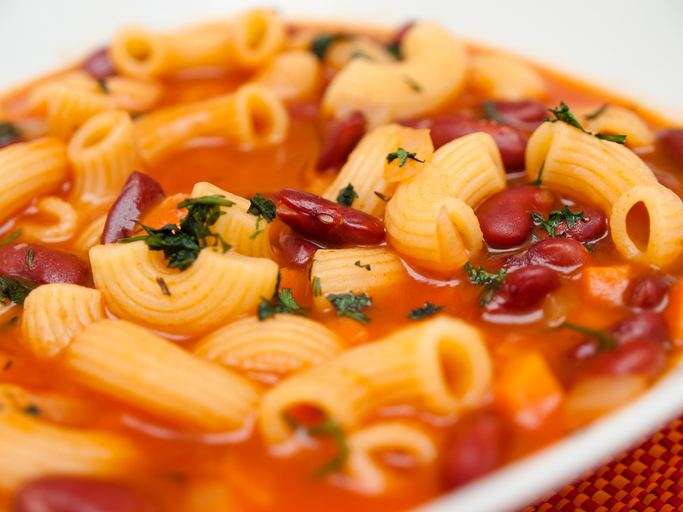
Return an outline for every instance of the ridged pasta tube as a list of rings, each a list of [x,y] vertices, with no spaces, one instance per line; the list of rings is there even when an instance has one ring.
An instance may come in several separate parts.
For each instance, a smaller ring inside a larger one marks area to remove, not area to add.
[[[105,319],[101,291],[71,284],[59,284],[55,283],[41,286],[32,291],[25,300],[22,321],[22,336],[34,355],[41,358],[48,358],[53,357],[60,353],[64,347],[68,345],[74,336],[82,331],[85,326]]]
[[[257,388],[249,381],[219,366],[197,358],[174,344],[134,324],[123,321],[106,320],[86,327],[72,342],[64,352],[63,367],[70,377],[85,386],[169,420],[197,427],[207,431],[226,431],[239,428],[254,411],[258,397]]]
[[[434,461],[437,455],[437,449],[433,440],[423,431],[413,426],[396,421],[378,423],[353,433],[347,439],[349,454],[344,467],[344,485],[351,488],[355,492],[367,495],[378,495],[386,491],[390,481],[390,476],[381,463],[374,457],[375,453],[384,450],[398,451],[410,454],[418,465],[425,465]]]
[[[401,330],[383,339],[347,351],[330,361],[288,378],[264,394],[261,401],[259,425],[267,443],[279,443],[286,440],[291,432],[282,415],[294,406],[304,404],[316,407],[348,431],[353,430],[372,414],[384,406],[399,404],[409,405],[438,414],[446,414],[479,404],[490,387],[492,372],[490,356],[479,332],[461,320],[441,316],[417,326]]]
[[[323,194],[324,198],[335,201],[341,189],[351,183],[358,196],[353,202],[353,207],[379,218],[384,214],[386,203],[375,192],[391,197],[398,182],[420,172],[431,160],[434,149],[428,130],[416,130],[395,124],[391,124],[376,128],[365,136],[352,152],[336,178]],[[409,152],[416,154],[416,158],[425,162],[408,159],[403,167],[399,167],[399,160],[396,159],[390,163],[386,160],[388,155],[397,152],[398,148],[402,148]]]
[[[199,102],[163,108],[144,116],[135,122],[139,154],[146,163],[155,163],[174,151],[185,142],[193,138],[204,136],[222,137],[235,143],[250,146],[255,146],[280,143],[286,135],[289,127],[289,115],[282,101],[264,87],[256,84],[248,84],[243,86],[234,93]]]
[[[467,55],[464,45],[435,23],[418,23],[405,34],[401,47],[404,58],[398,62],[373,62],[362,58],[353,59],[335,76],[326,90],[323,100],[323,111],[338,118],[353,110],[370,111],[378,109],[387,109],[392,119],[417,117],[434,110],[459,92],[464,82],[467,68]]]
[[[112,110],[92,116],[74,135],[67,146],[67,154],[74,173],[73,197],[78,202],[96,206],[110,202],[117,196],[128,177],[138,164],[138,157],[134,134],[133,123],[129,114],[120,110]]]
[[[596,111],[596,108],[591,109],[577,110],[576,113],[579,120],[586,130],[596,133],[598,132],[614,134],[623,134],[627,136],[625,144],[629,147],[635,147],[648,146],[653,144],[655,139],[653,133],[644,121],[635,112],[617,105],[608,105],[601,113],[591,119],[587,119],[586,115]]]
[[[542,97],[546,94],[546,86],[541,74],[525,61],[510,55],[502,54],[488,54],[478,56],[473,59],[470,72],[472,82],[476,88],[480,89],[489,98],[507,101],[518,101],[535,98]]]
[[[400,286],[401,282],[407,277],[406,269],[398,256],[389,247],[370,248],[322,249],[315,252],[311,268],[311,280],[317,280],[320,286],[319,294],[314,294],[314,301],[317,308],[325,309],[331,306],[326,298],[327,294],[343,294],[348,292],[372,294],[375,290],[384,289],[393,286]]]
[[[83,228],[79,235],[73,242],[71,246],[73,250],[74,250],[86,253],[94,246],[100,244],[106,220],[108,215],[106,214],[101,215],[90,222],[87,226]]]
[[[316,366],[335,357],[343,351],[345,346],[340,337],[319,322],[298,316],[278,313],[274,318],[261,321],[255,317],[238,320],[201,339],[194,351],[195,355],[241,372],[268,372],[283,376],[301,371],[309,367]]]
[[[52,221],[48,223],[25,220],[20,223],[24,235],[30,239],[45,243],[55,243],[67,240],[74,235],[79,225],[79,216],[76,210],[72,204],[57,196],[45,196],[37,200],[35,205],[38,214],[42,217],[47,217]]]
[[[93,247],[89,252],[95,286],[103,293],[107,305],[113,313],[122,318],[132,320],[154,328],[179,334],[198,334],[216,327],[246,312],[255,311],[258,304],[263,298],[269,299],[273,296],[279,269],[275,262],[262,258],[250,258],[231,252],[221,253],[210,248],[202,251],[195,262],[187,269],[181,272],[167,267],[162,253],[150,251],[143,240],[126,244],[107,244]]]
[[[50,87],[47,99],[47,116],[49,128],[49,134],[60,138],[66,141],[70,139],[76,130],[92,117],[98,113],[117,108],[113,97],[100,90],[88,90],[75,87],[62,83],[57,83]]]
[[[58,188],[67,179],[67,163],[65,147],[59,140],[52,138],[45,138],[30,142],[16,144],[0,149],[0,181],[3,185],[0,191],[0,223],[4,222],[14,214],[28,205],[34,198],[51,192]]]
[[[225,191],[209,183],[201,182],[195,185],[192,192],[193,198],[211,195],[221,195],[235,203],[232,207],[221,207],[221,211],[225,212],[212,227],[212,231],[220,235],[228,243],[232,246],[235,252],[248,256],[260,258],[272,258],[272,252],[269,237],[271,224],[257,216],[247,213],[250,206],[250,201],[234,194]]]
[[[320,61],[312,52],[303,50],[294,50],[281,53],[275,56],[254,81],[270,90],[273,94],[285,102],[298,101],[311,98],[317,93],[322,85],[322,78]]]
[[[465,264],[471,254],[480,250],[483,246],[481,229],[473,208],[487,198],[503,189],[506,183],[505,173],[498,148],[490,135],[482,132],[471,134],[448,143],[435,152],[431,163],[420,173],[401,183],[393,197],[386,205],[385,222],[389,244],[400,254],[418,266],[442,275],[450,275]]]

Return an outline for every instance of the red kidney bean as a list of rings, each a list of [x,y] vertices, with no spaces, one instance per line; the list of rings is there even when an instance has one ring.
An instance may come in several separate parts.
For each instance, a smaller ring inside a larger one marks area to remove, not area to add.
[[[662,277],[658,276],[649,276],[638,281],[630,291],[627,300],[627,304],[633,307],[645,309],[653,309],[660,305],[666,296],[670,284]]]
[[[501,288],[494,293],[493,298],[486,306],[489,311],[497,313],[517,313],[529,311],[539,306],[548,294],[560,287],[560,279],[556,272],[546,267],[535,265],[523,267],[507,275],[504,279]]]
[[[453,140],[475,132],[485,132],[492,136],[500,151],[503,163],[507,172],[517,171],[524,168],[524,157],[527,141],[526,136],[519,130],[514,127],[487,120],[473,121],[464,118],[458,115],[449,115],[406,122],[402,122],[403,125],[419,129],[429,128],[435,150]]]
[[[484,103],[484,110],[486,115],[491,119],[506,123],[520,130],[533,131],[543,122],[548,114],[546,107],[538,101],[534,100],[526,100],[517,102],[495,101],[489,101]],[[490,114],[493,114],[503,119],[497,119]]]
[[[505,429],[500,419],[492,414],[488,413],[479,413],[458,423],[454,428],[454,434],[447,442],[445,449],[443,461],[443,479],[447,488],[454,488],[462,485],[495,469],[503,462]]]
[[[668,156],[683,170],[683,131],[682,127],[677,129],[670,129],[659,132],[657,139],[660,145]]]
[[[126,488],[115,484],[97,481],[65,477],[48,477],[30,482],[19,489],[14,498],[12,512],[141,512],[145,510],[150,510],[133,492]]]
[[[164,197],[164,193],[160,184],[149,175],[134,171],[126,181],[118,197],[109,211],[101,240],[103,244],[115,242],[122,238],[130,237],[136,228],[135,220],[139,220],[143,212]]]
[[[393,41],[390,45],[398,45],[399,49],[408,31],[415,26],[415,22],[409,22],[400,28],[396,34]]]
[[[279,238],[279,244],[286,259],[292,264],[296,266],[305,266],[312,261],[315,253],[320,247],[305,239],[290,232],[282,231]]]
[[[337,166],[343,165],[349,155],[364,135],[365,133],[365,118],[361,112],[355,111],[344,119],[329,121],[325,128],[323,140],[317,163],[317,170],[323,170]]]
[[[587,221],[576,221],[571,229],[569,229],[565,220],[555,226],[555,236],[565,235],[570,238],[582,243],[594,241],[602,236],[605,232],[607,228],[607,219],[603,211],[599,208],[587,207],[573,207],[571,211],[584,211],[583,216]]]
[[[21,134],[15,125],[12,124],[12,123],[0,121],[0,149],[1,149],[10,145],[21,142]]]
[[[82,68],[90,74],[94,79],[103,79],[118,75],[109,56],[108,48],[103,48],[90,55],[83,64]]]
[[[273,194],[279,202],[277,206],[278,218],[293,229],[302,234],[324,242],[352,245],[376,245],[382,243],[385,237],[385,229],[383,223],[371,215],[356,209],[336,203],[306,192],[290,189],[284,189]]]
[[[523,243],[531,232],[534,226],[533,220],[530,211],[543,212],[549,210],[553,202],[553,196],[550,191],[533,186],[522,186],[505,190],[493,196],[480,205],[476,212],[483,234],[484,240],[494,248],[509,248],[517,246]]]
[[[38,245],[23,244],[11,244],[0,248],[0,275],[15,276],[20,276],[28,279],[39,285],[51,283],[63,283],[85,285],[89,283],[90,277],[88,266],[74,255],[59,250]],[[33,249],[33,257],[30,267],[27,259],[28,250]]]
[[[618,350],[604,353],[585,369],[585,374],[600,374],[623,375],[640,373],[652,378],[660,374],[666,368],[666,351],[661,343],[653,341],[638,341],[621,346]]]
[[[580,243],[575,240],[563,237],[551,238],[538,242],[529,248],[525,253],[507,258],[505,264],[506,268],[513,268],[526,265],[540,265],[548,267],[563,273],[569,273],[586,264],[590,258],[590,254],[586,248]]]

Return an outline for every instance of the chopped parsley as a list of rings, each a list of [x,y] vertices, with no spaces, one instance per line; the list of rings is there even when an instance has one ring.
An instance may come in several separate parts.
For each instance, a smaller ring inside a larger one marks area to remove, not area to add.
[[[402,56],[401,51],[401,47],[399,42],[393,42],[386,46],[386,50],[391,54],[397,58],[399,60],[401,60]]]
[[[416,82],[413,78],[407,75],[405,75],[404,80],[413,91],[418,92],[418,93],[422,91],[422,86]]]
[[[168,261],[168,267],[185,270],[193,264],[201,251],[209,246],[207,239],[214,238],[213,247],[221,243],[224,252],[232,247],[220,236],[209,229],[225,212],[221,211],[221,207],[232,207],[234,203],[219,195],[211,195],[185,200],[177,205],[178,209],[187,208],[187,214],[180,222],[180,227],[170,224],[157,229],[151,228],[138,223],[145,231],[146,235],[122,239],[118,242],[124,243],[142,240],[147,244],[150,250],[163,251],[165,257]]]
[[[0,122],[0,148],[10,144],[16,142],[21,139],[21,134],[17,127],[13,124],[8,122]]]
[[[314,277],[311,284],[312,284],[312,293],[313,297],[318,297],[322,295],[322,291],[320,278],[318,276]]]
[[[24,413],[34,416],[38,417],[42,416],[42,412],[37,406],[33,405],[30,405],[24,409]]]
[[[14,316],[7,321],[3,323],[0,327],[4,329],[13,327],[17,324],[19,319],[18,316]]]
[[[265,299],[259,304],[257,312],[259,320],[263,321],[270,317],[274,317],[278,313],[290,314],[304,316],[308,310],[298,305],[294,299],[290,288],[284,288],[275,295],[271,301]]]
[[[333,294],[325,296],[335,309],[338,316],[345,316],[353,319],[361,323],[366,324],[370,322],[370,318],[360,311],[371,304],[371,298],[364,293],[356,294],[349,292],[349,293],[337,295]]]
[[[165,281],[162,276],[161,278],[160,276],[156,278],[156,280],[160,287],[163,295],[167,296],[171,296],[172,295]]]
[[[0,247],[4,246],[10,243],[20,236],[22,233],[22,229],[20,229],[10,235],[6,238],[1,241],[0,242]]]
[[[15,279],[5,276],[0,275],[0,302],[3,306],[7,304],[7,300],[20,306],[22,306],[26,298],[32,290],[32,289],[21,282]]]
[[[480,307],[485,306],[491,299],[495,291],[502,287],[503,280],[507,273],[507,269],[500,269],[498,274],[492,274],[482,269],[481,265],[476,271],[473,266],[468,262],[467,262],[464,267],[472,283],[484,287],[478,297],[483,297],[479,304]]]
[[[344,464],[349,454],[349,450],[343,430],[339,424],[333,420],[327,419],[323,422],[316,425],[306,426],[302,424],[289,414],[285,413],[282,417],[291,428],[299,430],[312,437],[331,437],[337,448],[336,455],[315,471],[314,476],[317,478],[322,478],[340,469]]]
[[[547,117],[545,118],[546,122],[554,123],[560,121],[576,128],[589,135],[593,135],[599,139],[614,142],[620,144],[624,144],[626,140],[626,135],[607,135],[600,133],[594,134],[584,129],[580,123],[565,103],[561,102],[559,107],[555,109],[548,109],[557,119],[552,119]]]
[[[33,247],[29,247],[29,248],[26,255],[26,261],[29,271],[33,271],[34,257],[34,251]]]
[[[355,262],[355,265],[361,268],[364,268],[369,271],[371,270],[371,265],[369,264],[362,265],[360,260],[359,260]]]
[[[587,249],[590,254],[593,254],[594,250],[592,244],[591,244],[587,242],[583,244],[586,249]]]
[[[598,117],[602,114],[604,113],[608,106],[608,104],[604,104],[604,105],[594,112],[590,114],[585,115],[586,120],[592,120]]]
[[[598,352],[604,352],[608,350],[614,350],[618,348],[618,344],[614,338],[608,334],[602,331],[590,328],[576,324],[567,322],[564,322],[555,328],[557,329],[568,329],[597,338],[598,342],[597,348]]]
[[[353,201],[359,197],[352,184],[350,182],[346,187],[340,190],[337,199],[337,203],[342,205],[352,207]]]
[[[374,59],[365,53],[361,51],[355,50],[351,56],[351,59],[358,58],[362,58],[368,60],[374,60]]]
[[[530,186],[540,186],[542,183],[542,175],[544,168],[545,164],[545,160],[544,160],[539,170],[537,177],[534,181],[529,183]]]
[[[13,360],[9,359],[3,367],[3,371],[7,371],[12,366],[13,362]],[[18,317],[13,317],[16,318]]]
[[[277,214],[277,210],[273,201],[264,197],[258,192],[254,197],[250,198],[250,206],[247,213],[257,216],[261,216],[269,223],[273,221]]]
[[[445,306],[436,306],[426,301],[424,307],[415,309],[410,312],[407,316],[408,319],[415,320],[420,320],[433,315],[445,308]]]
[[[374,191],[374,194],[380,199],[385,202],[388,202],[391,198],[377,191]]]
[[[490,101],[483,102],[483,111],[487,118],[497,122],[500,124],[509,124],[509,121],[497,111],[494,104]]]
[[[101,78],[97,80],[100,90],[105,94],[109,94],[110,90],[107,85],[105,78]]]
[[[403,148],[399,147],[396,152],[391,153],[386,156],[386,159],[389,164],[398,159],[399,163],[399,167],[406,165],[408,159],[416,161],[423,164],[426,160],[419,160],[416,156],[415,152],[412,153],[407,151]]]
[[[589,221],[583,215],[584,211],[576,212],[571,211],[568,205],[565,205],[562,210],[550,212],[548,220],[547,220],[542,216],[535,212],[531,212],[534,221],[540,224],[541,227],[547,232],[550,237],[565,236],[567,234],[556,235],[555,230],[558,225],[565,221],[569,230],[572,229],[576,222],[584,222]]]
[[[326,34],[320,34],[311,42],[310,51],[316,55],[319,60],[324,60],[325,56],[331,45],[335,42],[343,40],[347,40],[351,38],[351,36],[344,34],[334,34],[330,35]]]

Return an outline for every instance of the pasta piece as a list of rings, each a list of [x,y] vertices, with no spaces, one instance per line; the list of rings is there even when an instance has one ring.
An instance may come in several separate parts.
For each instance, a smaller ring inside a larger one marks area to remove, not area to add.
[[[36,203],[37,213],[41,216],[47,216],[52,222],[46,223],[35,221],[25,221],[20,224],[24,234],[29,238],[40,242],[49,243],[54,243],[66,240],[72,237],[75,233],[79,225],[79,216],[75,209],[70,203],[59,197],[53,196],[47,196],[39,199]]]
[[[325,298],[329,294],[343,294],[348,292],[359,293],[364,292],[371,295],[374,291],[400,285],[407,276],[406,269],[401,261],[392,250],[386,247],[374,248],[322,249],[315,252],[311,268],[311,280],[317,279],[320,286],[319,293],[313,295],[316,308],[325,309],[330,307],[330,302]]]
[[[49,127],[49,133],[66,141],[70,139],[76,130],[92,117],[101,112],[114,109],[116,105],[114,98],[101,90],[93,91],[78,88],[62,83],[54,84],[49,90],[47,116]]]
[[[115,315],[121,318],[133,320],[158,329],[179,334],[197,334],[216,327],[246,312],[255,311],[259,302],[265,298],[270,299],[274,293],[279,268],[276,263],[267,259],[246,257],[231,252],[221,253],[211,249],[204,249],[190,268],[181,272],[167,267],[160,252],[149,251],[144,241],[138,241],[127,244],[111,244],[95,246],[89,251],[95,285],[103,293],[107,305]]]
[[[138,157],[134,134],[133,122],[126,112],[119,110],[111,110],[93,116],[79,129],[69,143],[67,149],[67,154],[74,172],[73,196],[77,202],[95,206],[108,203],[115,199],[129,175],[137,167]]]
[[[284,44],[286,33],[285,25],[275,12],[267,9],[257,9],[243,13],[234,20],[232,41],[234,54],[239,67],[253,69],[264,64],[280,50]]]
[[[147,115],[136,121],[136,131],[140,156],[147,163],[157,162],[179,147],[184,142],[196,137],[205,136],[213,136],[222,137],[239,144],[254,146],[279,143],[284,139],[289,127],[289,114],[280,100],[261,86],[254,84],[247,84],[234,93],[199,102],[164,108]]]
[[[212,227],[212,231],[220,235],[225,241],[231,245],[235,252],[248,256],[259,258],[272,258],[272,252],[269,239],[271,224],[257,216],[247,213],[250,206],[250,201],[225,191],[206,182],[200,182],[195,185],[191,197],[195,198],[210,195],[221,195],[235,203],[232,207],[221,207],[221,211],[225,212]]]
[[[18,211],[26,207],[35,197],[52,192],[60,187],[67,177],[67,164],[65,147],[58,139],[46,138],[30,142],[16,144],[0,149],[0,181],[3,185],[0,191],[0,223],[3,223]]]
[[[93,247],[101,243],[101,239],[107,218],[107,213],[101,215],[95,219],[86,227],[82,230],[80,234],[73,243],[72,247],[74,250],[86,253]]]
[[[47,79],[46,81],[40,82],[31,90],[28,99],[29,111],[33,114],[47,114],[49,100],[56,85],[63,85],[75,90],[80,90],[90,92],[97,92],[98,88],[98,84],[86,71],[80,70],[75,70]]]
[[[312,366],[316,366],[337,356],[344,350],[345,346],[339,336],[318,322],[294,315],[278,314],[272,319],[261,321],[255,317],[239,320],[203,338],[194,351],[195,355],[211,361],[217,362],[228,368],[243,372],[265,372],[274,373],[281,377],[298,372]]]
[[[86,327],[72,342],[64,353],[63,366],[72,379],[85,386],[165,418],[211,431],[224,431],[240,427],[254,411],[258,397],[257,388],[246,379],[236,375],[221,367],[195,357],[168,341],[138,326],[124,321],[105,320]]]
[[[370,113],[365,117],[372,117],[372,110],[379,108],[387,109],[392,119],[416,117],[434,110],[458,93],[464,82],[467,65],[467,57],[464,45],[435,23],[418,23],[407,32],[402,42],[403,61],[397,62],[376,62],[357,58],[348,63],[334,78],[326,90],[323,100],[323,109],[329,116],[342,117],[353,109]]]
[[[608,105],[601,113],[589,120],[586,116],[597,111],[597,108],[577,110],[576,114],[585,129],[594,133],[623,134],[627,136],[626,141],[626,145],[633,148],[637,147],[648,146],[654,144],[654,135],[645,122],[634,112],[625,108],[615,105]]]
[[[546,86],[542,77],[531,65],[513,56],[502,54],[489,54],[479,56],[473,59],[471,70],[471,79],[475,87],[483,92],[485,96],[494,99],[506,101],[515,101],[543,97],[546,93]]]
[[[435,443],[427,434],[415,427],[396,421],[376,424],[353,433],[347,439],[349,454],[344,467],[344,476],[340,478],[341,482],[345,487],[349,487],[355,492],[367,495],[379,495],[386,491],[390,483],[391,475],[383,468],[383,464],[374,458],[375,452],[388,451],[396,451],[409,454],[418,465],[426,465],[434,461],[437,455],[437,449]]]
[[[408,404],[439,414],[446,414],[479,404],[490,386],[492,373],[490,357],[479,332],[464,322],[449,317],[440,317],[425,322],[420,325],[398,331],[381,340],[346,351],[335,359],[289,378],[265,393],[261,401],[260,428],[267,443],[281,443],[289,437],[290,431],[283,417],[290,407],[306,404],[316,407],[346,430],[353,430],[372,414],[382,407],[399,403]]]
[[[46,391],[30,391],[20,386],[9,384],[2,384],[0,388],[0,404],[4,407],[8,407],[16,411],[32,413],[38,410],[42,419],[63,424],[67,423],[75,426],[80,426],[92,420],[101,414],[96,405],[88,402],[84,399],[65,395],[56,392]]]
[[[394,124],[377,127],[362,139],[350,155],[347,161],[336,178],[323,194],[324,198],[335,201],[341,189],[351,183],[358,196],[353,203],[353,207],[379,218],[384,214],[386,202],[377,196],[376,192],[386,196],[392,196],[398,182],[420,172],[431,159],[434,149],[428,130],[415,130]],[[415,153],[418,160],[408,159],[401,168],[398,157],[389,163],[386,156],[396,152],[400,147],[408,152]]]
[[[287,102],[300,101],[314,97],[322,84],[321,66],[319,61],[310,51],[294,50],[281,53],[274,57],[269,64],[256,79],[256,83],[266,88],[283,101]]]
[[[162,87],[157,83],[149,81],[139,80],[121,76],[116,76],[106,79],[106,86],[115,100],[116,108],[130,112],[146,112],[154,108],[162,97]]]
[[[331,44],[325,54],[325,64],[330,67],[339,70],[349,63],[353,59],[358,58],[376,62],[391,63],[396,62],[396,57],[387,50],[385,46],[374,40],[366,37],[359,36],[351,38],[338,40]]]
[[[481,230],[473,208],[487,198],[503,189],[506,183],[505,173],[498,148],[490,135],[481,132],[471,134],[448,143],[435,152],[431,162],[421,173],[401,183],[393,197],[387,204],[385,220],[388,242],[399,254],[411,260],[416,265],[442,275],[450,275],[466,263],[470,255],[483,247]]]
[[[35,289],[28,296],[24,304],[24,313],[22,319],[22,335],[24,342],[28,344],[33,354],[41,358],[50,358],[59,354],[70,342],[73,337],[82,331],[85,326],[105,319],[101,291],[70,284],[46,284]]]

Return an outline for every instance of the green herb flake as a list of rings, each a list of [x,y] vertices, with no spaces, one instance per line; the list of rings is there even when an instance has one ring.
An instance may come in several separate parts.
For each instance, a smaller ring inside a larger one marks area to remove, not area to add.
[[[361,51],[355,50],[352,54],[350,58],[353,59],[357,58],[361,58],[367,60],[373,61],[374,59],[365,53]]]
[[[590,254],[593,254],[594,252],[594,250],[592,244],[588,243],[583,244],[586,249],[587,249]]]
[[[405,81],[412,90],[418,93],[422,92],[422,86],[416,82],[413,78],[405,74],[404,79]]]
[[[259,304],[257,312],[258,318],[262,321],[275,316],[276,313],[291,314],[301,316],[305,316],[308,310],[298,305],[294,299],[290,288],[285,288],[280,291],[269,301],[265,299]]]
[[[22,229],[19,229],[1,241],[0,242],[0,247],[4,246],[10,243],[20,236],[22,233]]]
[[[160,287],[163,295],[167,296],[171,296],[172,295],[165,281],[162,276],[161,278],[160,276],[156,278],[156,280]]]
[[[599,133],[598,133],[594,135],[599,139],[617,143],[618,144],[624,145],[626,141],[626,135],[610,135]]]
[[[13,363],[13,360],[9,359],[3,367],[3,372],[9,370]]]
[[[479,297],[483,297],[479,304],[480,307],[485,306],[491,299],[495,291],[501,288],[505,277],[507,273],[507,269],[500,269],[498,274],[492,274],[482,269],[481,265],[476,271],[473,266],[468,262],[467,262],[464,267],[472,283],[476,285],[483,286],[483,289],[479,295]]]
[[[105,94],[110,94],[110,89],[109,89],[105,79],[101,78],[97,80],[98,85],[101,91]]]
[[[22,307],[26,298],[32,290],[32,289],[21,282],[15,279],[5,276],[0,275],[0,303],[6,306],[7,300]]]
[[[349,293],[337,295],[333,294],[326,295],[327,300],[332,304],[336,311],[338,316],[345,316],[353,319],[363,324],[366,324],[370,322],[370,318],[360,311],[371,304],[371,298],[364,293],[356,294],[349,292]]]
[[[371,265],[369,264],[362,265],[360,260],[359,260],[355,262],[355,265],[361,268],[364,268],[369,271],[371,270]]]
[[[537,177],[534,181],[529,183],[530,186],[540,186],[542,183],[542,175],[544,168],[545,164],[545,160],[544,160],[539,170]]]
[[[557,226],[563,222],[566,222],[568,230],[571,230],[577,221],[585,222],[589,221],[583,215],[584,211],[576,212],[571,211],[568,205],[566,205],[560,210],[550,212],[548,220],[536,212],[530,212],[535,223],[539,223],[542,228],[547,232],[550,237],[566,236],[566,234],[556,235],[555,231]]]
[[[389,164],[398,159],[399,163],[399,167],[403,167],[407,162],[408,158],[423,164],[426,160],[419,160],[416,156],[415,152],[412,153],[407,151],[403,148],[399,147],[396,152],[391,153],[386,156],[386,159]]]
[[[250,206],[247,213],[257,216],[262,216],[270,224],[275,218],[277,214],[276,206],[272,200],[266,198],[258,192],[254,197],[250,198]]]
[[[555,330],[564,329],[569,329],[590,336],[597,338],[598,342],[597,348],[598,352],[604,352],[608,350],[614,350],[618,348],[618,344],[614,338],[605,332],[569,322],[564,322],[556,327]]]
[[[377,191],[372,192],[380,199],[385,202],[388,202],[391,198]]]
[[[314,472],[314,478],[322,478],[342,468],[349,454],[349,449],[347,444],[346,437],[341,426],[333,420],[327,419],[323,422],[319,424],[311,426],[306,426],[302,424],[289,414],[285,413],[283,416],[284,421],[292,428],[300,431],[311,437],[329,437],[333,440],[336,447],[336,453],[331,459]]]
[[[402,58],[401,49],[400,43],[396,42],[393,42],[386,46],[387,51],[399,60],[403,59]]]
[[[14,316],[0,326],[1,328],[6,329],[13,327],[17,324],[19,319],[18,316]]]
[[[21,138],[21,134],[17,127],[13,124],[8,122],[0,122],[0,148],[15,142],[19,141]]]
[[[586,120],[591,120],[595,119],[605,112],[604,111],[608,108],[608,104],[604,104],[604,105],[594,112],[590,114],[585,115]]]
[[[509,124],[509,121],[498,112],[494,105],[492,101],[487,101],[483,103],[483,109],[485,116],[489,119],[497,122],[500,124]]]
[[[353,201],[359,197],[352,184],[350,182],[347,186],[340,190],[337,199],[337,203],[342,205],[352,207]]]
[[[313,278],[312,283],[312,293],[313,297],[319,297],[322,295],[322,291],[320,278],[317,276]]]
[[[326,34],[318,34],[310,45],[310,51],[316,55],[319,60],[324,60],[325,56],[331,45],[335,42],[343,40],[347,40],[351,38],[351,36],[344,34],[334,34],[330,35]]]
[[[39,417],[42,416],[42,412],[37,406],[33,405],[30,405],[24,409],[24,413],[30,415]]]
[[[576,128],[589,135],[593,135],[599,139],[614,142],[620,144],[624,144],[626,140],[626,135],[607,135],[599,133],[595,134],[584,129],[580,123],[565,103],[561,102],[559,107],[555,109],[548,109],[557,119],[553,119],[546,117],[544,121],[554,123],[560,121]]]
[[[260,223],[262,219],[263,221],[263,216],[259,215],[256,220],[255,228],[255,232],[251,235],[249,237],[250,239],[254,239],[260,234],[264,231],[260,227]]]
[[[29,247],[29,248],[26,255],[26,261],[29,271],[33,271],[34,257],[34,251],[33,247]]]
[[[408,319],[415,320],[420,320],[426,318],[435,314],[445,308],[445,306],[436,306],[426,301],[424,307],[415,309],[410,312],[407,316]]]

